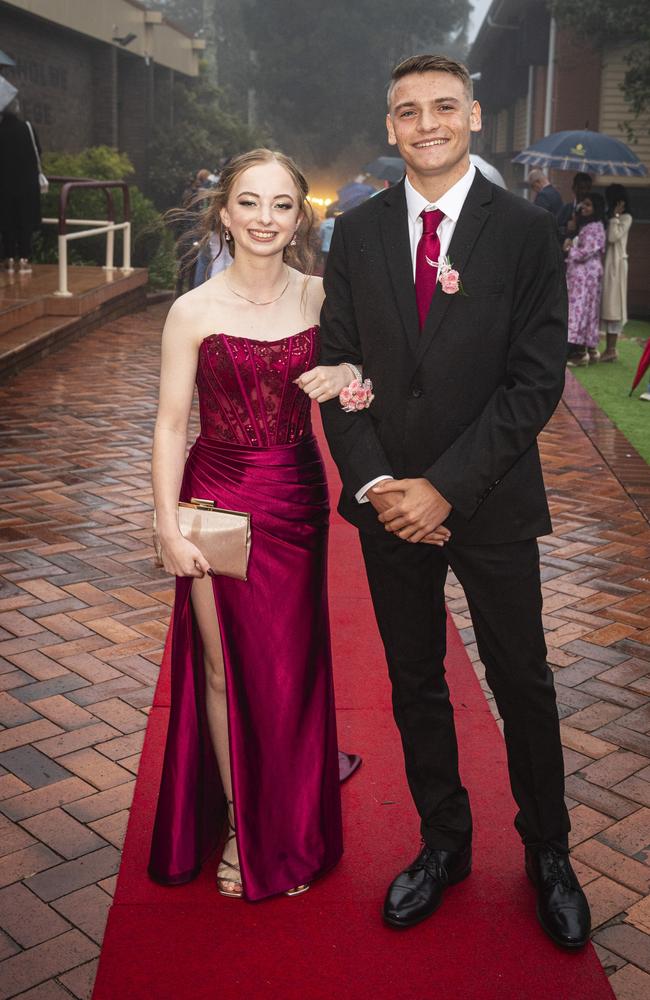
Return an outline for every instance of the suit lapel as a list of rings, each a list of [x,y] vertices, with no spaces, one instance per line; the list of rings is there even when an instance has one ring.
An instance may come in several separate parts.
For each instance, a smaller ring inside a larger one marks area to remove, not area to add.
[[[416,302],[409,234],[406,201],[404,190],[404,180],[387,190],[383,196],[384,208],[380,215],[380,225],[384,249],[394,294],[406,337],[412,351],[417,349],[419,334],[419,321]]]
[[[455,228],[447,254],[453,266],[459,273],[461,282],[474,246],[489,216],[492,197],[491,186],[478,171],[468,193]],[[446,294],[437,286],[426,321],[417,341],[416,360],[419,363],[432,341],[442,322],[454,296]]]

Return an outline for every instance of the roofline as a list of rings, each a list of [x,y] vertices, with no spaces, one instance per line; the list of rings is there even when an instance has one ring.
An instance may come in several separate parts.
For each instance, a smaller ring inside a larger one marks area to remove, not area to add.
[[[519,27],[523,20],[522,15],[525,8],[535,3],[540,3],[540,0],[492,0],[470,49],[467,59],[468,66],[473,69],[477,65],[474,61],[476,56],[481,57],[484,45],[498,30],[507,31]]]
[[[189,32],[177,22],[162,14],[162,21],[174,30],[188,38],[194,40],[197,36]],[[139,0],[124,0],[127,4],[147,13],[153,9]]]

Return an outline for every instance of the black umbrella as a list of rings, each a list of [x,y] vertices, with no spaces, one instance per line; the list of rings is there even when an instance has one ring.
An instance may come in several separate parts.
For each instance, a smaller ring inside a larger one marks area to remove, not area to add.
[[[402,179],[405,171],[404,161],[399,157],[382,156],[373,161],[364,168],[366,172],[380,179],[395,183]],[[487,179],[503,188],[507,186],[499,171],[481,157],[470,153],[470,160]]]
[[[363,168],[365,172],[381,180],[386,180],[394,183],[400,180],[404,173],[405,169],[403,160],[399,157],[382,156],[377,158]]]
[[[375,188],[371,185],[366,184],[358,181],[353,181],[348,183],[338,190],[338,195],[337,208],[341,213],[355,207],[365,201],[375,193]]]

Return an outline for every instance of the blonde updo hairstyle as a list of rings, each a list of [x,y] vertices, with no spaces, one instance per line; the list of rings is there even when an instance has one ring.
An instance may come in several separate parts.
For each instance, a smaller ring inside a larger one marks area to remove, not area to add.
[[[314,253],[310,244],[314,221],[313,210],[307,196],[309,189],[306,179],[294,161],[283,153],[265,148],[258,148],[233,157],[223,168],[215,187],[197,192],[186,206],[185,216],[191,213],[198,220],[189,232],[196,242],[182,255],[182,266],[186,268],[192,265],[200,252],[208,245],[212,236],[215,232],[220,240],[216,258],[223,253],[229,253],[234,258],[236,251],[234,239],[226,240],[225,235],[226,228],[221,219],[221,209],[226,208],[236,182],[241,175],[251,167],[259,164],[275,162],[285,168],[294,183],[300,203],[301,220],[295,235],[296,246],[286,245],[283,254],[286,263],[307,275],[313,273]]]

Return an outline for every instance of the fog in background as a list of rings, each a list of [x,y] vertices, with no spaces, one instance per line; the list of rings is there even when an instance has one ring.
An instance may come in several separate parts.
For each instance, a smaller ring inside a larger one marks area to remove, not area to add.
[[[418,52],[442,52],[464,60],[471,39],[489,3],[483,0],[387,0],[275,0],[150,0],[151,5],[207,40],[206,71],[223,95],[225,105],[256,129],[264,141],[294,156],[308,175],[314,194],[328,196],[373,157],[392,152],[385,138],[385,91],[391,68],[401,59]]]

